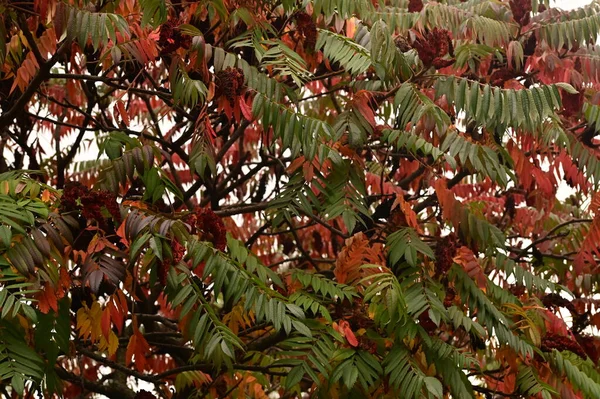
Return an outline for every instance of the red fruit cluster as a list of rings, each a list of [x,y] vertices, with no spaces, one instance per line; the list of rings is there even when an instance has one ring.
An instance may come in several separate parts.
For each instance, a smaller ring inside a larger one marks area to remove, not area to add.
[[[443,303],[446,308],[447,308],[451,307],[454,303],[456,296],[456,292],[454,289],[449,287],[446,291],[446,295]]]
[[[351,315],[348,319],[352,330],[357,331],[361,329],[367,329],[373,326],[374,322],[369,316],[369,311],[368,306],[359,299],[355,297],[351,305],[346,302],[339,304],[339,313],[347,313],[350,307]]]
[[[518,284],[516,284],[510,286],[509,290],[514,296],[519,297],[525,294],[526,292],[526,287],[522,285]]]
[[[585,359],[587,356],[579,344],[575,341],[565,336],[564,336],[548,332],[542,340],[541,349],[546,352],[550,352],[555,349],[559,351],[567,350],[572,352]]]
[[[453,60],[442,59],[445,55],[452,52],[452,46],[451,35],[449,31],[444,29],[435,28],[413,42],[413,46],[417,51],[420,59],[426,67],[433,66],[439,69],[450,65],[455,61]]]
[[[422,0],[409,0],[408,11],[411,12],[420,12],[423,8],[424,6]]]
[[[191,36],[183,35],[177,27],[178,25],[178,21],[169,20],[160,27],[159,41],[158,42],[161,48],[161,55],[167,55],[172,53],[181,48],[189,49],[191,42]]]
[[[162,262],[159,262],[158,266],[157,275],[159,280],[162,285],[166,285],[167,281],[167,277],[169,270],[170,266],[176,264],[182,260],[185,253],[185,247],[179,243],[178,239],[171,240],[171,245],[172,259],[166,259]]]
[[[510,7],[513,14],[514,20],[522,26],[524,26],[528,24],[530,20],[530,14],[532,10],[532,5],[530,0],[510,0]]]
[[[432,320],[429,315],[427,311],[420,314],[419,319],[419,325],[424,328],[426,332],[430,335],[434,333],[437,328],[437,326]]]
[[[516,213],[516,209],[515,207],[516,205],[514,196],[511,194],[509,194],[506,199],[505,204],[505,213],[512,219],[515,217]]]
[[[296,26],[298,31],[304,38],[304,48],[310,50],[314,50],[316,44],[317,38],[317,28],[316,24],[310,15],[304,12],[300,12],[296,14]]]
[[[457,250],[460,245],[454,234],[450,234],[442,239],[438,242],[435,253],[436,263],[435,265],[436,269],[436,275],[442,276],[451,268],[453,263],[453,259],[456,255]]]
[[[564,91],[561,94],[563,106],[563,114],[566,118],[579,114],[583,106],[583,102],[584,98],[582,91],[575,94],[571,94]]]
[[[534,33],[532,33],[529,37],[525,43],[524,48],[524,55],[533,55],[537,46],[537,39]]]
[[[511,79],[515,76],[513,72],[507,68],[499,68],[501,69],[497,69],[491,74],[490,79],[490,84],[494,86],[498,86],[502,87],[506,81]]]
[[[312,234],[313,242],[313,247],[317,252],[321,253],[323,249],[324,245],[324,243],[321,235],[318,231],[314,230]]]
[[[189,217],[188,222],[191,225],[192,233],[200,235],[201,239],[203,240],[212,242],[215,248],[222,251],[226,248],[226,228],[221,218],[208,208],[201,208]]]
[[[600,357],[600,353],[598,352],[598,348],[596,345],[596,338],[592,336],[578,334],[576,336],[576,340],[587,355],[596,365]]]
[[[182,244],[181,245],[177,239],[173,239],[171,242],[171,246],[173,263],[176,264],[182,260],[185,254],[185,248]]]
[[[227,67],[226,69],[219,71],[216,75],[216,96],[224,95],[229,100],[230,104],[233,104],[236,98],[243,94],[244,84],[244,74],[242,70],[238,68]]]
[[[283,248],[283,253],[288,254],[290,254],[296,247],[296,245],[293,239],[290,235],[286,235],[281,239],[281,243]]]
[[[566,308],[573,313],[577,313],[574,305],[572,302],[556,293],[552,293],[547,295],[542,298],[542,302],[545,307],[549,309],[556,309],[562,307]]]
[[[102,228],[106,226],[106,220],[102,212],[103,208],[106,209],[117,223],[121,221],[119,206],[116,200],[116,196],[112,193],[104,190],[93,191],[79,182],[71,182],[66,184],[61,199],[61,206],[65,211],[80,210],[83,217],[96,220]]]
[[[364,336],[358,336],[357,338],[359,343],[357,347],[372,354],[376,354],[377,352],[377,344],[373,341],[363,335]]]

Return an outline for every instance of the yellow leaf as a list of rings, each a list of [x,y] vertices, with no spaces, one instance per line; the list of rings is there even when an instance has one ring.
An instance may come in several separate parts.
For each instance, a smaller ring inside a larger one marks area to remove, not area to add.
[[[89,339],[93,342],[97,342],[102,336],[101,324],[102,310],[98,302],[94,302],[91,308],[89,308],[85,305],[77,311],[77,328],[79,331],[79,336],[84,339]]]
[[[249,327],[252,325],[252,321],[249,315],[245,311],[242,304],[238,304],[229,313],[224,316],[224,323],[237,335],[240,329],[240,327],[244,329]]]
[[[108,342],[108,352],[109,356],[113,356],[116,352],[119,346],[119,341],[117,336],[112,330],[109,335]]]

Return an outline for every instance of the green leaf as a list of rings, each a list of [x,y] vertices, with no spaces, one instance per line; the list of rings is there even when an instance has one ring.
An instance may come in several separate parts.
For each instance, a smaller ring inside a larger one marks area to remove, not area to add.
[[[311,338],[312,334],[310,330],[306,325],[299,321],[293,320],[292,319],[292,324],[295,330],[301,334],[307,337]]]
[[[162,24],[166,21],[168,15],[166,3],[164,0],[140,0],[140,4],[142,13],[142,27],[149,25],[153,28],[155,28]]]
[[[438,398],[443,398],[444,395],[443,391],[443,387],[441,383],[437,378],[433,377],[424,377],[424,382],[428,391],[435,397]]]
[[[304,368],[301,366],[295,366],[295,367],[291,369],[289,373],[285,378],[285,382],[284,384],[286,389],[289,390],[291,389],[300,382],[305,373]]]

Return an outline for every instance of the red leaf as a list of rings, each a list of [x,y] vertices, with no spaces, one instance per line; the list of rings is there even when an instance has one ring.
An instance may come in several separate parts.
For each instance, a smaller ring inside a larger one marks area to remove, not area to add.
[[[112,299],[109,303],[113,324],[117,329],[118,333],[121,334],[125,317],[128,311],[128,307],[126,298],[121,290],[117,290],[115,294],[113,294]]]
[[[344,336],[350,345],[354,347],[358,346],[358,341],[350,326],[348,322],[344,320],[342,320],[338,324],[334,323],[334,329],[335,329]]]
[[[117,100],[116,103],[115,108],[118,112],[119,113],[122,120],[125,124],[127,126],[129,126],[130,120],[129,116],[125,108],[124,102],[121,100]]]
[[[596,313],[590,317],[590,324],[591,324],[597,328],[600,328],[600,312]]]
[[[217,136],[217,135],[213,128],[209,118],[207,116],[204,120],[205,131],[207,136],[212,144],[214,144],[214,140]]]
[[[243,97],[239,97],[239,106],[243,115],[246,120],[251,121],[254,119],[252,113],[252,108],[246,102]]]
[[[131,337],[126,350],[126,360],[127,364],[131,364],[135,360],[135,367],[140,373],[145,369],[147,361],[145,356],[150,353],[150,347],[146,340],[137,327],[137,322],[134,322],[133,326],[134,328],[134,332]]]
[[[110,307],[111,303],[109,303],[109,304],[103,311],[101,321],[101,326],[102,332],[105,338],[108,339],[111,331],[111,314]]]

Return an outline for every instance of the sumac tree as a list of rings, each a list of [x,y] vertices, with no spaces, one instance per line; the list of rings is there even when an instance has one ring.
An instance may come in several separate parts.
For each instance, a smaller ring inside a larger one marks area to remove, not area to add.
[[[600,170],[600,48],[594,44],[600,32],[600,4],[595,2],[568,12],[534,0],[488,1],[323,0],[85,1],[0,1],[0,362],[0,394],[7,397],[214,398],[270,397],[373,398],[600,398],[599,350]]]

